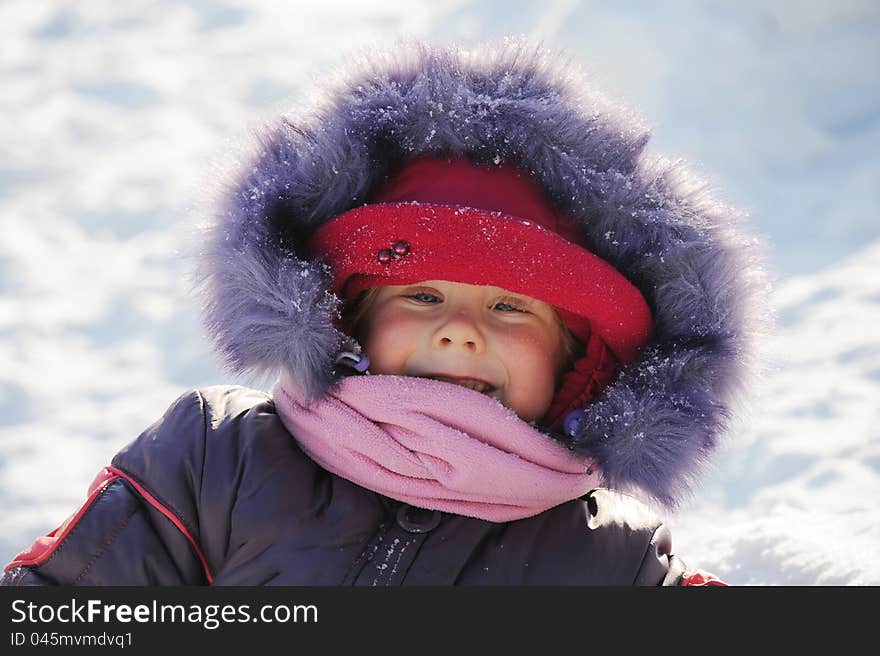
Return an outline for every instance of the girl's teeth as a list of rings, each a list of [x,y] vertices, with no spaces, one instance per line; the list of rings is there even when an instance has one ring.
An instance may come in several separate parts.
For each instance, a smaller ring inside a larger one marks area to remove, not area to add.
[[[468,380],[454,380],[443,378],[437,378],[440,380],[453,383],[481,393],[484,393],[492,389],[490,386],[481,382]]]

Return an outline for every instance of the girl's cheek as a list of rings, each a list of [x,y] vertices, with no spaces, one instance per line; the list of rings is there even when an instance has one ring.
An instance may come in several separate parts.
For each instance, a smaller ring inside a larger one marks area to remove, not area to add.
[[[377,323],[382,334],[386,335],[393,340],[410,341],[418,332],[418,323],[405,317],[397,316],[392,315]]]
[[[559,346],[548,336],[533,330],[526,330],[519,333],[510,333],[509,338],[511,349],[516,352],[522,357],[525,357],[532,361],[546,362],[550,362],[554,360]]]
[[[417,331],[412,322],[393,317],[384,317],[371,323],[370,331],[365,341],[364,348],[370,358],[371,368],[375,373],[396,374],[401,372],[412,349]]]
[[[395,374],[400,367],[399,360],[399,353],[393,336],[388,333],[375,333],[364,343],[364,349],[370,359],[370,368],[373,373],[384,374]]]
[[[555,390],[560,366],[559,346],[551,337],[542,333],[529,332],[519,338],[508,352],[506,359],[512,372],[519,372],[515,377],[523,384],[528,385],[528,396],[534,399],[549,391]]]

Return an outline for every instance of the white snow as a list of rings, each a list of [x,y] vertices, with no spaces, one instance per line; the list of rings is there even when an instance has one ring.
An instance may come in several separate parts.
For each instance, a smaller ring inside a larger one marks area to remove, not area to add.
[[[769,373],[731,433],[697,496],[670,519],[676,550],[689,563],[739,585],[880,585],[880,218],[880,86],[880,6],[855,0],[814,0],[808,3],[650,3],[416,1],[279,3],[269,0],[36,2],[7,0],[0,5],[0,333],[0,499],[3,509],[0,560],[6,561],[77,508],[92,478],[114,453],[156,419],[179,393],[191,387],[229,381],[210,352],[181,277],[193,206],[213,160],[265,119],[309,103],[301,92],[344,61],[350,50],[403,35],[463,44],[526,33],[567,49],[608,92],[634,106],[656,131],[650,148],[686,160],[718,186],[722,199],[752,212],[746,226],[768,241],[778,330],[769,343]]]

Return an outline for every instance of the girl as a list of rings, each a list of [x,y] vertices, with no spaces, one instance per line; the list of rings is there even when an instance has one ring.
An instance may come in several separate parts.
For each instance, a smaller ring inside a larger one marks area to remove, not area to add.
[[[735,399],[746,383],[759,277],[750,242],[734,230],[732,212],[712,201],[680,165],[645,155],[648,134],[623,111],[590,92],[548,54],[511,41],[496,50],[463,51],[418,46],[367,61],[307,116],[284,119],[261,135],[245,168],[221,186],[197,270],[206,326],[230,370],[275,378],[272,394],[233,385],[188,391],[98,474],[84,505],[60,527],[17,556],[5,569],[3,584],[168,585],[498,585],[689,585],[719,581],[673,556],[668,530],[652,512],[681,503],[726,427]]]

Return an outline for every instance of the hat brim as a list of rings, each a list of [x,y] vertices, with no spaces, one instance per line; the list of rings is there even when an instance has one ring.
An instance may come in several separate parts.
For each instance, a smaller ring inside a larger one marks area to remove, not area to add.
[[[538,299],[555,307],[574,334],[582,339],[592,332],[597,333],[621,362],[632,362],[651,335],[652,315],[641,292],[609,263],[584,248],[531,221],[502,213],[462,206],[407,202],[369,204],[347,211],[320,227],[308,242],[313,255],[323,255],[335,274],[333,292],[346,300],[371,287],[410,284],[430,279],[495,286]],[[400,241],[409,246],[405,255],[387,256]]]

